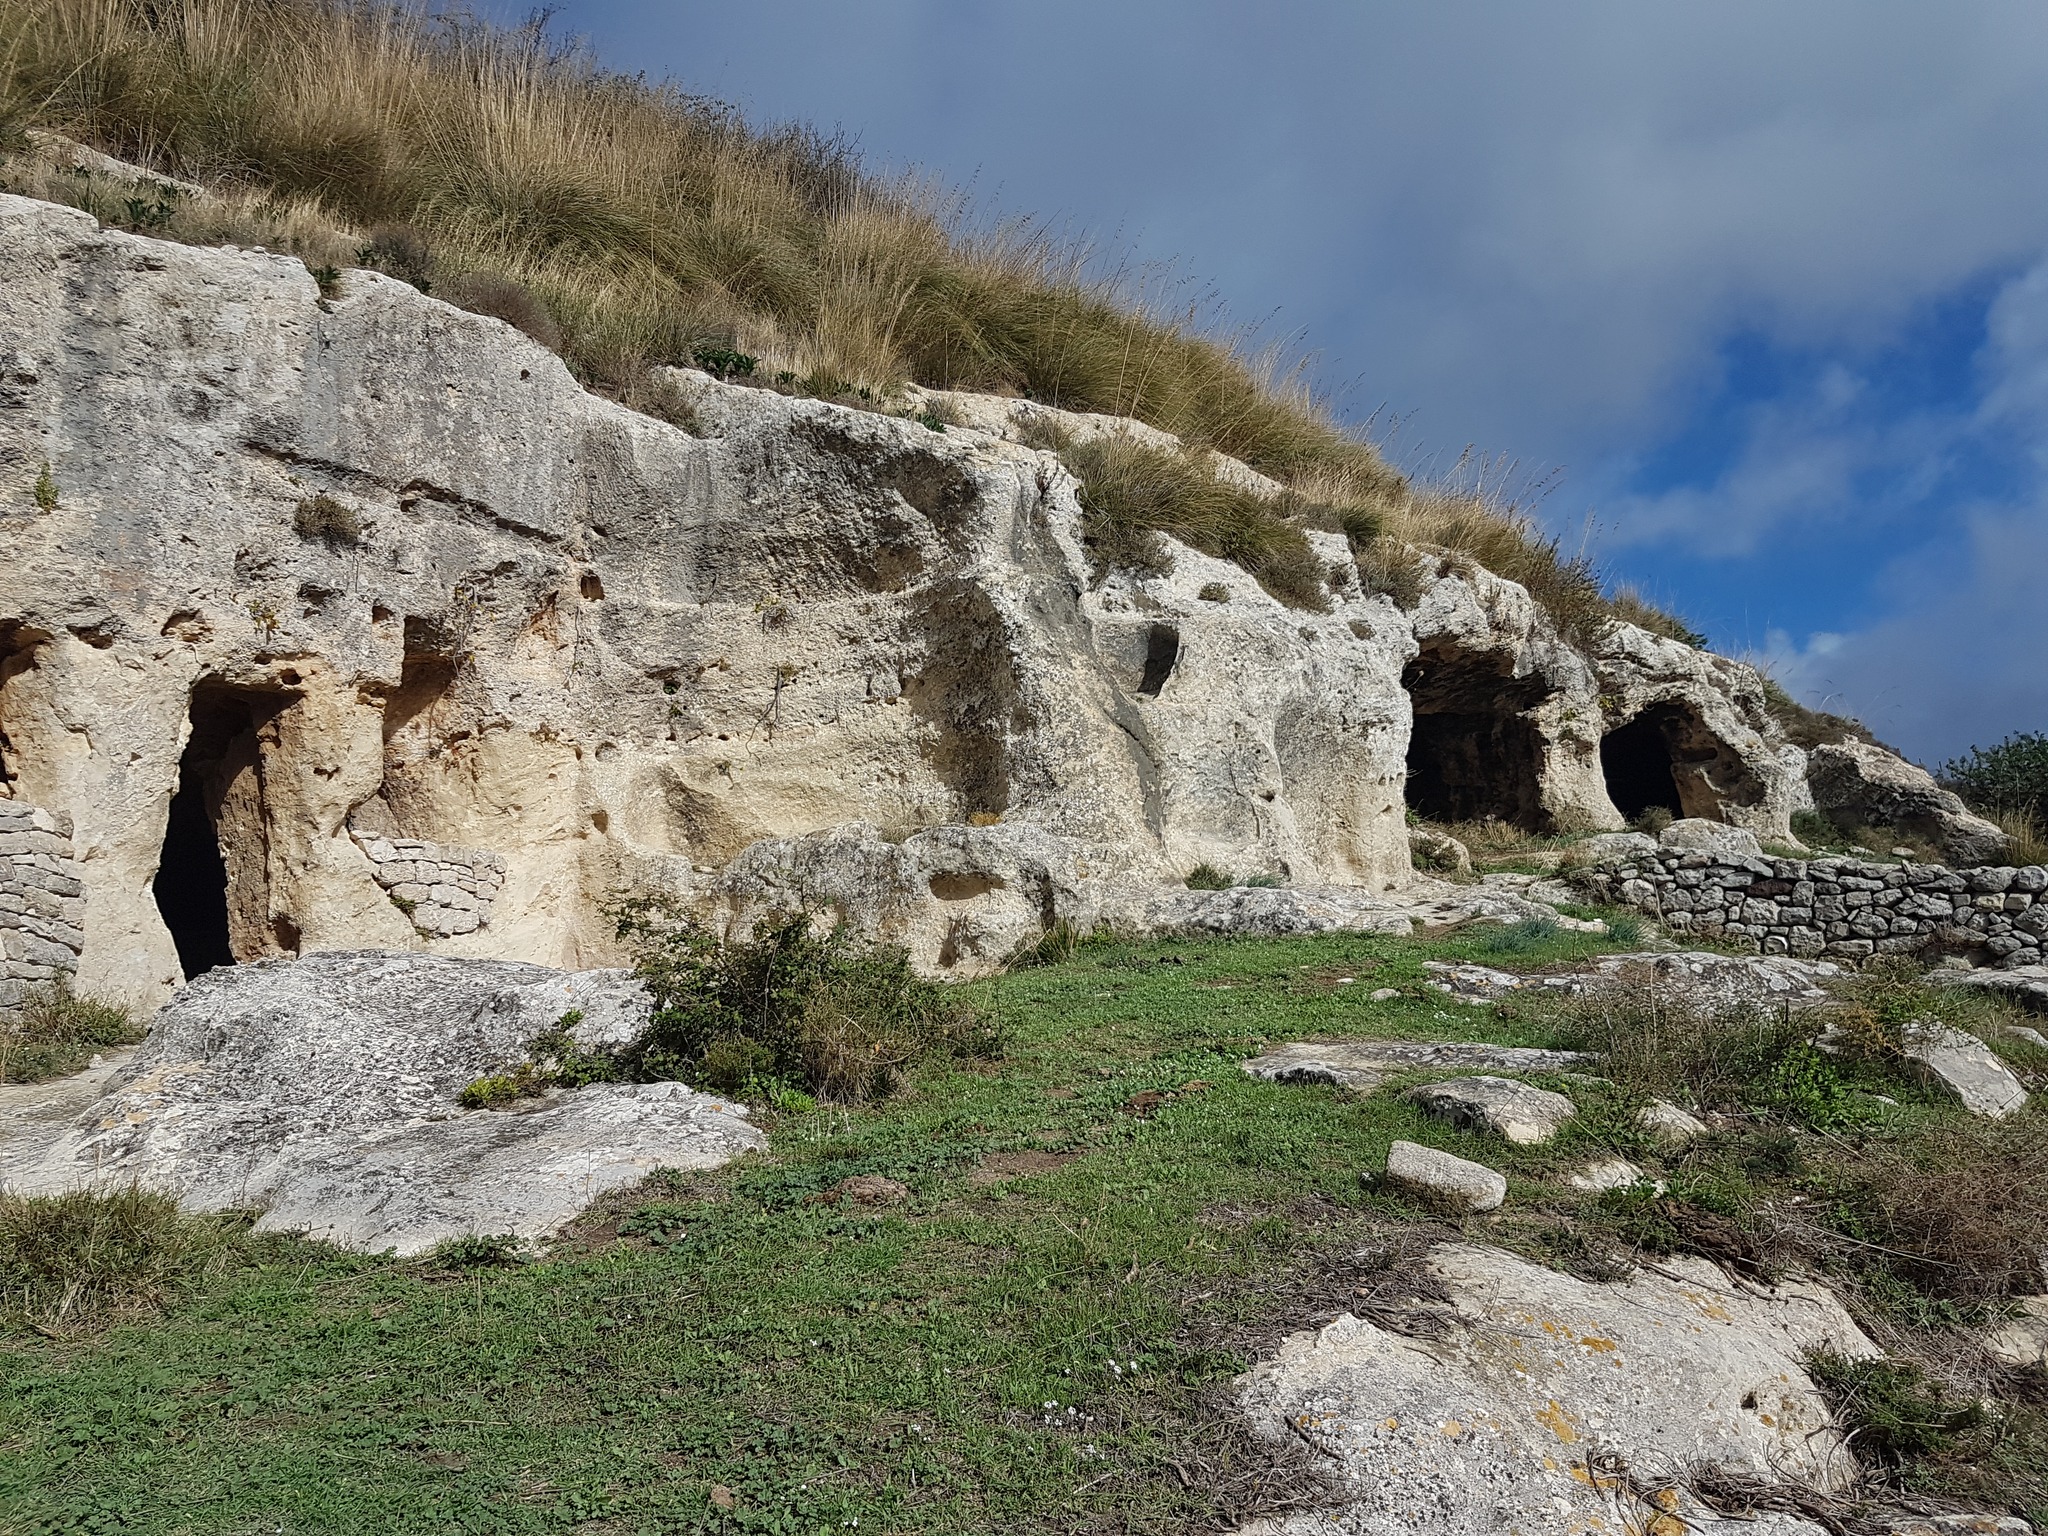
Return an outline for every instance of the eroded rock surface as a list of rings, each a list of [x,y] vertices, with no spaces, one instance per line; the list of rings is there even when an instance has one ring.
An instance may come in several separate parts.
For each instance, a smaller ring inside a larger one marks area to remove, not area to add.
[[[1678,1483],[1703,1464],[1767,1481],[1783,1478],[1839,1489],[1857,1472],[1801,1360],[1817,1347],[1860,1358],[1876,1352],[1830,1293],[1801,1283],[1766,1288],[1733,1279],[1705,1260],[1678,1259],[1614,1285],[1584,1283],[1489,1248],[1449,1244],[1434,1249],[1427,1262],[1453,1298],[1447,1331],[1435,1338],[1402,1336],[1347,1315],[1314,1334],[1296,1335],[1239,1382],[1245,1407],[1262,1433],[1303,1438],[1335,1460],[1342,1491],[1332,1506],[1257,1527],[1276,1536],[1391,1536],[1424,1530],[1481,1533],[1680,1529],[1652,1523],[1674,1512],[1691,1530],[1814,1533],[1820,1528],[1788,1517],[1756,1524],[1719,1521],[1674,1489],[1662,1502],[1638,1492]]]
[[[1246,1074],[1278,1082],[1322,1082],[1370,1092],[1393,1074],[1424,1070],[1443,1070],[1540,1072],[1569,1070],[1595,1060],[1584,1053],[1503,1046],[1484,1043],[1401,1040],[1327,1039],[1278,1045],[1240,1063]]]
[[[711,1168],[766,1142],[738,1105],[673,1084],[602,1084],[534,1101],[513,1112],[462,1111],[455,1100],[465,1085],[523,1060],[529,1040],[576,1012],[575,1035],[583,1045],[624,1042],[646,1022],[647,997],[629,972],[566,973],[517,963],[383,952],[336,952],[214,971],[194,982],[158,1015],[149,1038],[95,1099],[66,1120],[0,1121],[0,1183],[25,1194],[138,1182],[170,1193],[191,1209],[258,1208],[260,1229],[302,1231],[356,1248],[413,1253],[449,1237],[480,1233],[540,1237],[558,1229],[597,1196],[664,1167]]]
[[[1407,1096],[1433,1116],[1469,1130],[1488,1132],[1520,1145],[1539,1145],[1550,1141],[1577,1110],[1566,1096],[1517,1081],[1490,1075],[1475,1075],[1422,1085],[1410,1090]]]
[[[1816,807],[1845,823],[1897,828],[1924,837],[1941,848],[1950,862],[1964,867],[1995,863],[2006,857],[2013,840],[1997,826],[1969,812],[1958,796],[1941,788],[1927,771],[1876,746],[1858,740],[1816,747],[1808,758],[1807,778]]]

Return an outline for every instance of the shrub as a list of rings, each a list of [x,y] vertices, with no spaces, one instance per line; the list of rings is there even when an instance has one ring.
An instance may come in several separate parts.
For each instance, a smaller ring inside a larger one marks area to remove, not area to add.
[[[229,1218],[184,1215],[172,1198],[133,1186],[106,1194],[78,1191],[52,1196],[25,1197],[0,1193],[0,1317],[11,1316],[42,1325],[92,1323],[108,1312],[160,1304],[174,1282],[201,1269],[234,1245],[239,1229]]]
[[[409,223],[382,224],[371,230],[367,242],[357,254],[361,264],[408,283],[423,293],[432,292],[436,261],[425,231]]]
[[[143,1033],[124,1005],[73,993],[68,980],[61,980],[27,990],[12,1017],[0,1016],[0,1082],[32,1082],[65,1075],[82,1067],[96,1050],[135,1042]]]
[[[302,539],[321,541],[331,548],[358,545],[362,540],[361,520],[354,508],[323,492],[301,500],[294,509],[293,530]]]
[[[1800,810],[1791,815],[1790,826],[1793,835],[1803,844],[1813,847],[1829,847],[1840,839],[1839,831],[1827,815],[1817,810]]]
[[[1197,595],[1199,600],[1215,603],[1227,603],[1231,599],[1228,587],[1219,582],[1211,582],[1203,585],[1199,590]]]
[[[1636,830],[1654,837],[1671,825],[1674,815],[1668,807],[1661,805],[1652,805],[1643,810],[1630,825]]]
[[[57,508],[59,492],[50,464],[46,461],[41,466],[33,486],[33,500],[40,511],[47,513]]]
[[[1187,889],[1210,891],[1229,889],[1237,883],[1231,875],[1206,862],[1201,862],[1185,877],[1184,883]]]
[[[644,1034],[616,1056],[625,1075],[644,1079],[677,1078],[724,1093],[766,1097],[775,1086],[797,1085],[827,1099],[852,1103],[889,1091],[902,1068],[937,1054],[993,1054],[1000,1046],[994,1018],[944,987],[915,976],[902,950],[859,944],[842,927],[819,933],[807,912],[771,914],[748,937],[720,940],[701,924],[660,901],[638,900],[613,909],[619,936],[636,955],[636,968],[655,1002]]]
[[[1945,763],[1940,772],[1941,780],[1978,810],[2025,813],[2037,822],[2048,821],[2048,735],[2022,732],[2011,735],[1988,749],[1972,746],[1968,754]]]

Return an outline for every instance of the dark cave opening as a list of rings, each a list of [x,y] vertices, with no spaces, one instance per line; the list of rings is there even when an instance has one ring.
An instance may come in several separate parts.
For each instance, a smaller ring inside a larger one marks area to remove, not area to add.
[[[1667,711],[1652,708],[1604,735],[1600,744],[1600,759],[1609,797],[1623,817],[1632,823],[1653,808],[1665,808],[1675,819],[1686,815],[1674,771],[1674,754]]]
[[[1512,657],[1504,652],[1471,652],[1443,644],[1422,653],[1404,669],[1403,680],[1414,710],[1407,760],[1406,800],[1410,809],[1428,820],[1449,823],[1497,819],[1531,831],[1544,831],[1540,792],[1542,739],[1528,713],[1552,691],[1539,677],[1514,677]]]

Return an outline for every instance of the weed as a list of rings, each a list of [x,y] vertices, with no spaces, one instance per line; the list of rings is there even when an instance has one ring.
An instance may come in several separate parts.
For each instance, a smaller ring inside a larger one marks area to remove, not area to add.
[[[501,275],[474,273],[445,279],[439,295],[464,310],[505,321],[550,351],[559,352],[563,346],[563,332],[546,303],[528,285]]]
[[[1823,848],[1838,842],[1840,833],[1826,814],[1817,810],[1799,810],[1792,814],[1790,827],[1794,837],[1804,844],[1814,848]]]
[[[1644,930],[1642,920],[1636,913],[1618,912],[1605,917],[1609,939],[1618,946],[1633,947],[1641,942]]]
[[[1561,930],[1554,919],[1537,917],[1524,919],[1508,925],[1484,924],[1477,931],[1475,947],[1482,954],[1503,958],[1527,955],[1548,947]]]
[[[1228,587],[1218,581],[1203,584],[1197,595],[1199,600],[1215,603],[1226,603],[1230,601],[1230,593]]]
[[[431,293],[437,265],[427,234],[411,223],[390,223],[374,227],[358,253],[359,263],[405,282],[424,293]]]
[[[903,951],[859,944],[840,927],[817,933],[810,913],[770,914],[749,936],[721,939],[671,905],[641,899],[613,908],[619,937],[635,953],[638,972],[655,1000],[650,1022],[639,1039],[616,1055],[622,1074],[640,1078],[675,1077],[734,1095],[771,1082],[797,1086],[838,1102],[856,1102],[890,1091],[898,1074],[912,1062],[931,1054],[986,1054],[999,1050],[1000,1036],[994,1017],[944,988],[915,976]]]
[[[474,1080],[458,1093],[458,1103],[466,1109],[496,1109],[543,1093],[552,1085],[536,1066],[530,1063],[523,1063],[506,1073],[493,1074]]]
[[[33,499],[39,510],[45,513],[54,511],[58,504],[59,490],[50,465],[46,460],[41,466],[33,486]]]
[[[1653,837],[1657,836],[1670,826],[1675,818],[1673,813],[1668,807],[1661,805],[1652,805],[1643,810],[1630,824],[1633,829]]]
[[[692,359],[701,370],[723,379],[751,378],[755,372],[759,360],[755,357],[727,347],[704,346],[693,349]],[[792,374],[786,382],[794,383]]]
[[[331,264],[313,265],[309,263],[308,270],[323,300],[333,300],[341,296],[342,270]]]
[[[143,1033],[129,1010],[120,1004],[75,993],[67,977],[27,989],[11,1014],[0,1013],[0,1082],[35,1082],[78,1071],[97,1050],[138,1041]]]
[[[323,492],[301,500],[294,509],[293,530],[301,539],[318,540],[333,548],[359,545],[363,539],[361,521],[356,509]]]
[[[1231,875],[1204,861],[1198,864],[1185,878],[1184,883],[1187,889],[1213,891],[1231,889],[1236,883]]]
[[[1986,1427],[1987,1417],[1979,1403],[1951,1403],[1941,1388],[1913,1364],[1882,1359],[1853,1358],[1821,1350],[1806,1359],[1806,1369],[1830,1401],[1838,1421],[1848,1427],[1860,1451],[1892,1469],[1911,1458],[1945,1455],[1959,1449],[1965,1438]]]
[[[525,1262],[522,1239],[514,1235],[486,1235],[472,1234],[446,1240],[436,1246],[431,1253],[432,1262],[445,1269],[482,1269],[514,1266]]]
[[[1157,574],[1166,567],[1157,535],[1164,533],[1204,553],[1236,562],[1257,577],[1265,588],[1290,606],[1319,612],[1329,608],[1320,567],[1300,526],[1289,521],[1281,504],[1223,479],[1196,453],[1152,446],[1133,437],[1101,437],[1068,449],[1064,459],[1082,483],[1083,536],[1100,565]]]
[[[1991,812],[1990,817],[2010,838],[2007,860],[2016,865],[2048,865],[2048,823],[2032,809],[2004,809]]]

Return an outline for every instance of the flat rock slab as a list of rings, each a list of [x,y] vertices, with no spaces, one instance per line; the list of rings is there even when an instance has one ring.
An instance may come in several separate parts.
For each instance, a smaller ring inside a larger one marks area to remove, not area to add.
[[[1917,1076],[1955,1098],[1967,1111],[1999,1120],[2023,1110],[2030,1097],[2020,1081],[1989,1047],[1968,1033],[1932,1020],[1907,1027],[1902,1047]]]
[[[1397,1191],[1448,1211],[1478,1213],[1498,1209],[1505,1200],[1507,1188],[1505,1177],[1493,1169],[1440,1150],[1397,1139],[1390,1145],[1384,1181]]]
[[[514,1112],[462,1111],[455,1098],[468,1083],[520,1061],[531,1038],[578,1011],[575,1035],[585,1046],[626,1041],[645,1023],[648,1001],[627,971],[560,972],[540,966],[393,952],[342,952],[214,970],[185,988],[158,1014],[149,1037],[98,1096],[50,1134],[10,1135],[0,1146],[0,1182],[25,1194],[138,1182],[171,1193],[190,1209],[257,1208],[259,1229],[302,1231],[362,1250],[416,1253],[450,1237],[477,1234],[541,1237],[560,1229],[597,1195],[638,1181],[658,1167],[710,1168],[766,1141],[739,1105],[674,1084],[601,1084],[536,1100]]]
[[[1333,1039],[1287,1043],[1243,1061],[1240,1067],[1250,1075],[1272,1081],[1325,1083],[1369,1091],[1394,1074],[1425,1070],[1532,1073],[1569,1070],[1596,1060],[1585,1053],[1502,1046],[1477,1042]]]
[[[1735,1280],[1702,1259],[1672,1259],[1618,1284],[1589,1284],[1486,1247],[1445,1243],[1426,1262],[1450,1295],[1449,1330],[1431,1339],[1403,1336],[1347,1315],[1317,1332],[1290,1336],[1272,1359],[1238,1380],[1240,1400],[1257,1434],[1304,1439],[1327,1456],[1340,1481],[1338,1495],[1322,1507],[1251,1528],[1278,1536],[1410,1536],[1423,1530],[1493,1536],[1532,1532],[1689,1530],[1750,1536],[1819,1536],[1820,1527],[1788,1516],[1725,1523],[1680,1494],[1676,1511],[1639,1492],[1706,1462],[1768,1482],[1783,1478],[1837,1489],[1856,1475],[1855,1463],[1800,1361],[1817,1347],[1860,1358],[1877,1353],[1832,1295],[1815,1285],[1762,1287]]]
[[[1577,1110],[1566,1096],[1510,1079],[1488,1075],[1473,1075],[1422,1085],[1410,1090],[1406,1096],[1434,1117],[1466,1129],[1494,1134],[1519,1145],[1539,1145],[1549,1142]]]

